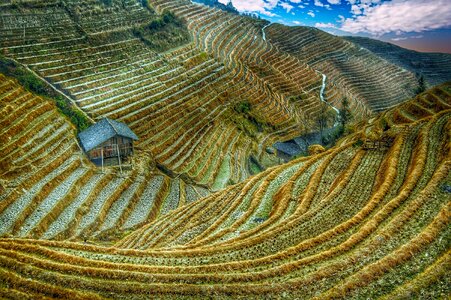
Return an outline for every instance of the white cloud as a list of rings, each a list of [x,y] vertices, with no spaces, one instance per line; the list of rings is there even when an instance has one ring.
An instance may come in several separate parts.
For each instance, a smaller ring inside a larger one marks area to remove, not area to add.
[[[318,7],[324,7],[329,10],[331,10],[331,8],[329,4],[325,4],[319,0],[314,0],[314,5]],[[336,2],[340,3],[341,0],[326,0],[330,3],[336,3]]]
[[[298,21],[293,21],[292,23],[296,25],[301,25],[302,23]]]
[[[316,23],[315,26],[317,28],[331,28],[336,29],[336,26],[334,24],[330,23]]]
[[[328,3],[335,5],[341,4],[341,0],[327,0]]]
[[[421,32],[434,29],[451,27],[451,1],[447,0],[395,0],[374,6],[368,6],[363,11],[359,9],[363,15],[359,15],[345,20],[340,29],[353,33],[364,32],[379,36],[387,33],[396,32],[400,33],[413,32]]]
[[[280,6],[284,8],[287,12],[288,13],[295,7],[293,6],[288,3],[283,2],[279,4]]]
[[[360,6],[356,5],[352,5],[351,7],[351,11],[353,13],[351,14],[358,15],[362,14],[362,10]]]
[[[350,3],[351,7],[351,13],[355,15],[365,14],[368,9],[377,5],[381,3],[381,0],[346,0],[349,5]],[[330,0],[333,1],[339,1],[337,0]]]
[[[400,41],[410,39],[420,39],[424,37],[423,35],[415,35],[417,36],[403,37],[391,38],[392,41]]]
[[[310,10],[307,14],[313,18],[314,16],[315,18],[315,13],[314,12]]]
[[[391,38],[392,41],[399,41],[406,40],[409,38],[407,37],[398,37],[396,38]]]

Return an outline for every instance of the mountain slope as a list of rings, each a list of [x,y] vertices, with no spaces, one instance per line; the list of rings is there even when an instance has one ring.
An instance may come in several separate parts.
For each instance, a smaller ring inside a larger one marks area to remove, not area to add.
[[[303,27],[289,27],[276,24],[266,27],[267,39],[283,50],[297,58],[302,62],[321,73],[326,75],[328,79],[326,93],[327,100],[339,106],[341,98],[336,96],[337,90],[348,97],[359,105],[371,111],[382,111],[394,106],[412,96],[416,83],[412,74],[402,69],[390,64],[369,52],[365,51],[341,38],[329,34],[315,28]]]
[[[388,43],[368,38],[358,37],[344,37],[345,39],[354,43],[366,49],[390,62],[414,73],[423,75],[426,81],[431,87],[442,83],[451,80],[451,54],[439,53],[423,53],[407,49]]]
[[[94,299],[109,298],[138,299],[143,297],[174,298],[212,297],[219,298],[300,298],[304,299],[369,298],[399,299],[409,297],[435,298],[446,297],[450,292],[448,270],[450,260],[449,243],[451,220],[449,190],[450,168],[451,84],[446,84],[424,93],[415,99],[374,118],[358,132],[328,151],[267,170],[242,183],[174,211],[170,216],[145,226],[110,248],[76,243],[17,239],[0,239],[1,262],[0,275],[0,291],[4,295],[90,298]],[[385,139],[389,141],[387,145],[374,149],[364,149],[366,139]]]
[[[157,165],[171,176],[181,176],[185,181],[216,190],[247,178],[251,172],[249,166],[253,160],[266,167],[276,164],[276,158],[263,150],[277,141],[287,140],[315,129],[315,121],[320,113],[322,100],[328,101],[339,108],[342,97],[348,97],[352,111],[357,119],[388,108],[408,99],[416,88],[417,82],[414,75],[366,51],[361,51],[351,43],[319,31],[301,27],[293,29],[279,25],[269,25],[264,21],[241,16],[182,0],[160,1],[147,1],[149,7],[143,6],[141,1],[130,0],[45,1],[35,0],[2,5],[0,28],[0,47],[2,54],[26,66],[68,97],[94,120],[109,117],[127,123],[140,137],[139,147],[152,153]],[[170,44],[155,39],[157,29],[165,30],[164,23],[169,15],[164,11],[170,11],[185,23],[185,29],[170,25],[164,35],[172,39]],[[185,32],[189,32],[191,42],[186,40]],[[326,97],[320,97],[323,89]]]
[[[134,0],[122,5],[122,1],[113,1],[112,8],[95,1],[86,1],[81,4],[76,1],[65,1],[63,7],[57,2],[31,2],[26,7],[11,5],[2,8],[2,13],[9,16],[4,19],[1,44],[4,55],[24,64],[65,94],[84,111],[95,120],[105,117],[113,118],[127,123],[140,137],[139,148],[150,150],[158,164],[176,175],[183,175],[186,180],[209,187],[219,180],[218,175],[222,165],[226,166],[230,175],[223,183],[237,182],[248,176],[247,166],[250,156],[256,154],[258,139],[255,135],[262,135],[254,127],[273,131],[272,127],[283,126],[290,118],[272,103],[272,95],[268,90],[252,83],[253,79],[242,72],[242,68],[225,68],[221,62],[195,48],[193,44],[189,43],[162,53],[149,48],[141,35],[136,36],[136,29],[146,25],[151,26],[157,16]],[[246,102],[255,101],[250,112],[238,115],[233,108],[241,102]],[[21,28],[24,11],[33,27]],[[230,157],[230,163],[226,163],[222,157],[215,158],[215,153],[226,152]],[[263,112],[267,118],[255,118],[250,115],[260,116]]]
[[[0,74],[0,150],[2,154],[0,160],[0,236],[8,235],[49,239],[110,239],[142,224],[159,217],[178,207],[209,194],[202,188],[188,184],[180,179],[172,179],[152,169],[152,163],[148,154],[137,150],[133,169],[117,175],[114,169],[103,172],[89,162],[77,144],[74,127],[61,115],[51,101],[37,96],[25,90],[14,80]]]

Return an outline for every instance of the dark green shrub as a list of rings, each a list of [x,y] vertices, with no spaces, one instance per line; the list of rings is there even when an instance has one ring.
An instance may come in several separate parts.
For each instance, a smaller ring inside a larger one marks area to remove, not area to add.
[[[148,26],[149,29],[152,30],[157,30],[163,27],[164,25],[164,24],[163,20],[159,19],[155,19],[157,20],[153,20]]]
[[[74,104],[70,103],[64,98],[62,96],[58,96],[55,98],[53,98],[59,111],[68,118],[71,122],[71,123],[75,125],[78,131],[79,133],[93,124],[89,120],[79,109],[74,106]]]
[[[247,101],[242,101],[244,102],[240,102],[235,105],[234,110],[239,113],[243,113],[245,114],[251,111],[251,106],[249,102]]]
[[[361,139],[357,140],[353,145],[355,147],[362,147],[364,143],[363,142]]]
[[[159,17],[154,19],[147,25],[140,27],[136,27],[132,29],[132,33],[138,38],[147,46],[153,50],[158,51],[166,51],[184,44],[190,41],[190,35],[184,22],[173,14],[172,12],[164,11]]]
[[[175,16],[172,12],[168,11],[165,11],[163,14],[163,20],[164,24],[167,24],[172,22],[176,22],[177,20]]]
[[[348,101],[347,97],[344,97],[341,102],[342,106],[340,110],[339,111],[339,117],[342,127],[345,127],[352,118],[352,115],[349,106],[349,99]]]
[[[424,76],[423,74],[417,74],[418,82],[418,86],[415,92],[416,94],[417,95],[423,93],[425,90],[426,92],[426,85],[425,81]]]

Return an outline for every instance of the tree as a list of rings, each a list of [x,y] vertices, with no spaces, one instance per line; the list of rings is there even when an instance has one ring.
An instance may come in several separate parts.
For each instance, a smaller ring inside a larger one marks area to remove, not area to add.
[[[247,101],[243,101],[238,103],[234,106],[234,110],[240,113],[246,114],[250,112],[251,108],[251,104]]]
[[[327,127],[328,113],[328,106],[326,103],[322,102],[320,103],[321,107],[317,118],[316,119],[316,124],[320,134],[321,141],[324,142],[323,137],[324,131]]]
[[[350,121],[352,117],[349,107],[349,100],[345,96],[341,101],[341,108],[339,111],[339,117],[342,127],[344,128],[346,124]]]
[[[417,95],[423,93],[426,89],[426,87],[424,77],[422,73],[418,78],[418,86],[416,90],[416,93]]]
[[[234,13],[236,13],[237,15],[238,11],[233,5],[232,1],[229,1],[226,6],[226,9],[224,10]]]

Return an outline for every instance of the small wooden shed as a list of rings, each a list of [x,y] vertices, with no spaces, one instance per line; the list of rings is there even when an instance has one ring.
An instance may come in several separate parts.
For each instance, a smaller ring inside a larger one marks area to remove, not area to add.
[[[104,118],[95,124],[91,126],[79,134],[78,137],[82,147],[89,159],[98,166],[110,165],[118,165],[121,167],[122,162],[126,160],[129,156],[133,155],[134,149],[133,142],[139,139],[136,135],[126,124],[112,120],[108,118]]]

